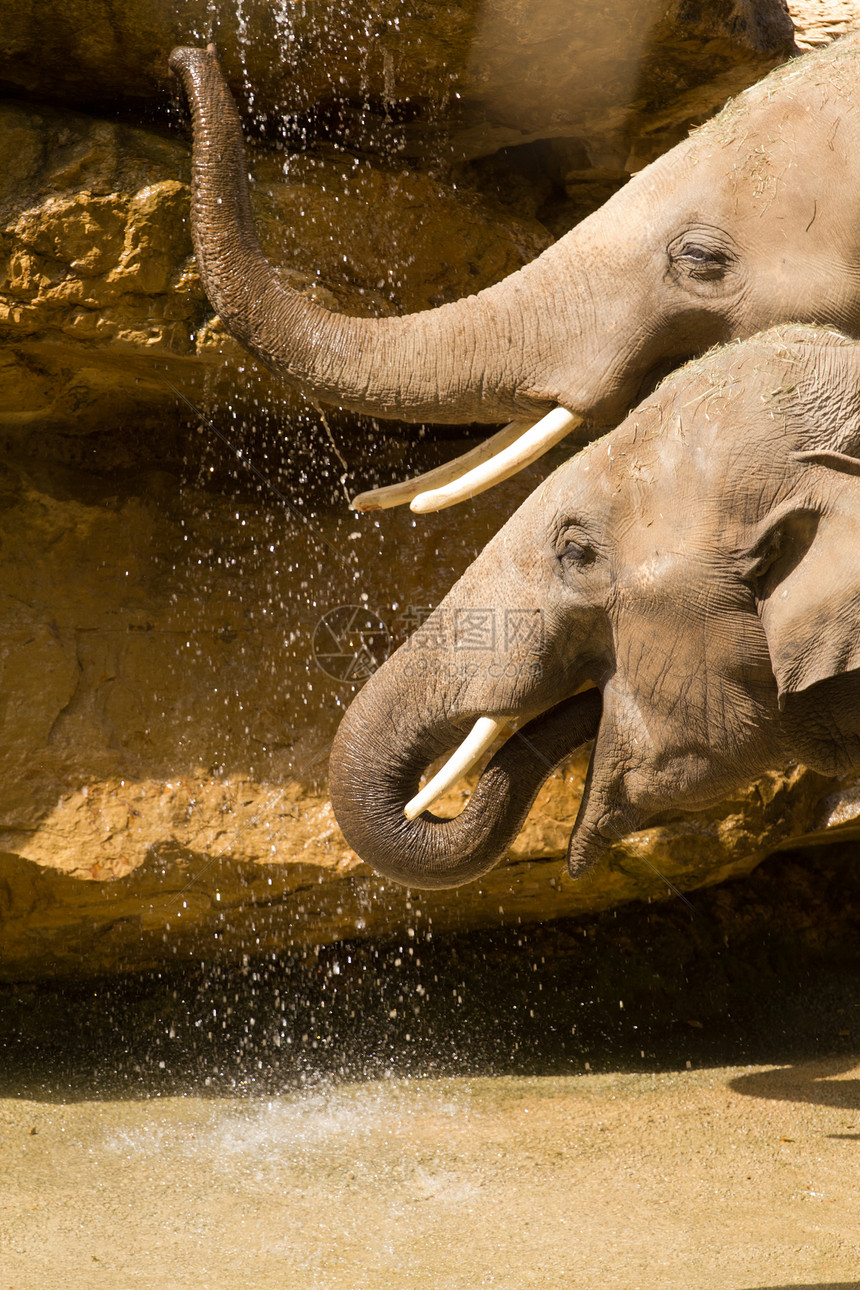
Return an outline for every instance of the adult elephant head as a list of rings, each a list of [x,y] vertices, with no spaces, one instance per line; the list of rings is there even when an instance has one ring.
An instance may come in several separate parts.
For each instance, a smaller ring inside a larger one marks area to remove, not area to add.
[[[613,840],[669,808],[700,810],[765,772],[798,761],[832,775],[860,763],[860,348],[834,332],[785,327],[709,354],[669,377],[622,425],[562,466],[535,491],[486,547],[415,637],[396,652],[359,693],[341,724],[332,752],[330,779],[334,812],[350,845],[380,872],[416,888],[454,886],[481,875],[503,855],[549,771],[588,737],[595,739],[585,792],[569,845],[569,869],[575,877]],[[425,813],[440,785],[415,796],[422,771],[475,727],[475,744],[498,738],[508,722],[519,726],[489,764],[462,815],[448,822]]]
[[[526,462],[580,419],[615,425],[660,375],[716,344],[786,322],[819,322],[857,335],[860,328],[860,44],[860,33],[787,64],[729,104],[722,113],[631,180],[618,194],[524,269],[473,297],[401,318],[357,319],[334,314],[291,289],[267,262],[254,235],[240,122],[213,49],[176,48],[170,60],[191,101],[194,135],[192,227],[200,271],[210,300],[231,332],[283,378],[316,399],[379,417],[436,422],[514,422],[498,439],[505,451],[494,467],[480,464],[460,482],[450,482],[475,456],[422,481],[358,498],[364,508],[412,499],[413,509],[428,510],[474,493]],[[517,441],[520,430],[548,414],[549,419]]]

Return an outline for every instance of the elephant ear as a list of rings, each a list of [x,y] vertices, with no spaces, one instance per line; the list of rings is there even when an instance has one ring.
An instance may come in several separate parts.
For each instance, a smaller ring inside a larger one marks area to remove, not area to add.
[[[760,617],[767,641],[781,708],[787,695],[804,690],[821,681],[860,668],[860,479],[846,477],[860,475],[860,461],[836,452],[795,453],[796,457],[827,470],[826,502],[820,510],[809,507],[785,507],[769,521],[766,532],[756,545],[754,570]],[[838,471],[843,477],[836,480],[830,472]]]

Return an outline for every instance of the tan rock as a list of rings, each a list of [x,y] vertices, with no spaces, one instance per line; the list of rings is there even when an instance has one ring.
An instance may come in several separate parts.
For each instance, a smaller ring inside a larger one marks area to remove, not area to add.
[[[788,7],[794,25],[798,47],[803,50],[814,48],[827,44],[860,25],[860,3],[856,0],[789,0]]]
[[[165,101],[168,86],[166,60],[173,44],[201,43],[214,34],[232,85],[262,122],[297,115],[305,129],[344,132],[382,149],[406,146],[424,158],[436,150],[440,128],[460,155],[479,156],[535,139],[566,136],[590,141],[595,153],[623,156],[644,120],[656,111],[672,114],[676,102],[685,101],[674,121],[679,130],[692,114],[708,113],[793,51],[793,32],[784,0],[724,0],[702,6],[679,0],[622,0],[613,4],[565,0],[458,0],[454,3],[420,0],[404,8],[398,0],[379,0],[370,7],[329,3],[301,4],[191,0],[181,6],[167,0],[0,0],[0,78],[19,93],[99,108],[119,102]],[[396,120],[405,116],[413,119],[405,131]]]

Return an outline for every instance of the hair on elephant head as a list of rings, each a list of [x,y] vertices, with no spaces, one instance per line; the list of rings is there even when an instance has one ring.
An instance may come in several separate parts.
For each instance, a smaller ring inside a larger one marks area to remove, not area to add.
[[[253,229],[240,122],[213,49],[174,49],[170,61],[191,103],[194,135],[192,230],[203,283],[226,326],[267,365],[314,398],[377,416],[410,421],[512,423],[490,441],[429,476],[355,499],[362,510],[409,500],[415,510],[435,509],[477,492],[532,460],[580,421],[613,426],[665,371],[717,344],[785,322],[817,323],[860,333],[860,33],[785,65],[728,105],[722,113],[643,171],[603,206],[521,271],[470,298],[401,318],[357,319],[335,314],[291,289],[264,258]]]
[[[414,887],[453,886],[478,876],[503,856],[547,774],[585,739],[595,739],[585,791],[569,846],[569,871],[577,876],[614,840],[668,809],[701,810],[767,771],[799,762],[832,774],[860,763],[860,347],[834,332],[788,326],[712,352],[672,375],[617,428],[563,465],[534,492],[475,560],[413,641],[403,645],[360,691],[341,724],[331,757],[331,799],[344,835],[360,856],[383,873]],[[509,737],[491,761],[460,817],[444,821],[426,813],[435,795],[507,729]],[[471,732],[462,757],[436,784],[415,797],[422,771]]]

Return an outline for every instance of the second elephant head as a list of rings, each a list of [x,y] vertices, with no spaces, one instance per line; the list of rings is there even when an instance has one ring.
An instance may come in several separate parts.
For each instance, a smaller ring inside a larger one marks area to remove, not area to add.
[[[668,809],[710,806],[767,771],[798,761],[830,774],[860,763],[860,346],[835,333],[799,327],[775,330],[704,356],[665,381],[621,426],[562,466],[525,502],[461,578],[420,631],[371,678],[344,718],[331,755],[331,793],[336,816],[350,845],[380,872],[414,887],[454,886],[482,874],[504,854],[544,779],[580,742],[595,738],[586,789],[570,842],[569,867],[576,876],[613,840]],[[442,821],[416,807],[404,815],[427,765],[456,745],[481,721],[493,737],[507,722],[519,727],[494,757],[460,817]]]

